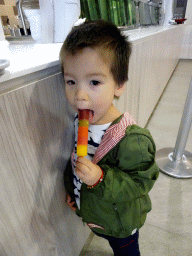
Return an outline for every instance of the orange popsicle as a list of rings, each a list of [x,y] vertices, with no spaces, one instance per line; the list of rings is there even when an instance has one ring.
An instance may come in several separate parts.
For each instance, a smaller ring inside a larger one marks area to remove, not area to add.
[[[79,110],[79,123],[78,132],[77,149],[77,156],[82,156],[82,157],[87,155],[88,137],[89,119],[90,114],[90,110],[86,109],[81,109],[83,110]]]

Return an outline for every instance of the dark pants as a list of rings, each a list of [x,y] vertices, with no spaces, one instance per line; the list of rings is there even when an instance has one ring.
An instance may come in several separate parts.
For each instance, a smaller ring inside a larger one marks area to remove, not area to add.
[[[108,240],[109,243],[113,250],[114,254],[114,256],[140,256],[139,246],[138,242],[139,236],[139,232],[137,231],[136,233],[126,238],[117,238],[105,235],[97,234],[99,233],[94,232],[95,234]]]

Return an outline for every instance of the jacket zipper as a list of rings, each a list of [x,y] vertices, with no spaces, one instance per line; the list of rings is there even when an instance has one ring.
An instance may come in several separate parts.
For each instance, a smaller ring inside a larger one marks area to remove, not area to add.
[[[117,207],[115,203],[113,203],[114,208],[116,215],[118,219],[119,225],[120,225],[122,230],[124,229],[121,221],[119,213]]]

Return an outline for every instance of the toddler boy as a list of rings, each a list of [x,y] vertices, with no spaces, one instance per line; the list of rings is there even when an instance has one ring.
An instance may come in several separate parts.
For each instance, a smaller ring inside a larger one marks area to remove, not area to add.
[[[155,144],[148,130],[138,127],[129,113],[120,113],[113,104],[114,97],[118,98],[123,94],[128,78],[128,67],[131,50],[130,44],[115,25],[107,21],[99,20],[82,23],[79,27],[74,27],[67,37],[61,49],[60,56],[65,83],[66,96],[71,106],[76,113],[75,120],[75,130],[76,136],[74,148],[64,174],[64,182],[67,195],[66,199],[67,203],[87,224],[95,234],[108,240],[116,256],[126,255],[135,256],[140,255],[138,241],[139,229],[143,226],[147,214],[151,209],[151,202],[148,193],[157,179],[159,171],[155,159]],[[88,148],[88,153],[86,157],[77,157],[76,152],[77,145],[78,109],[89,109],[91,113],[90,118]]]

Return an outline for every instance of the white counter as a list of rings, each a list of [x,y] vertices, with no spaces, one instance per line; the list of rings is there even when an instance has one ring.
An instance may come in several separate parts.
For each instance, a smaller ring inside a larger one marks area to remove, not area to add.
[[[62,45],[61,43],[55,44],[18,44],[11,44],[4,42],[0,42],[0,47],[1,51],[0,56],[1,59],[8,59],[10,62],[10,66],[6,69],[4,74],[0,78],[0,83],[16,78],[31,74],[37,71],[40,71],[60,64],[59,59],[59,52]]]
[[[153,35],[158,34],[164,32],[168,30],[177,28],[180,25],[170,25],[166,26],[155,26],[143,27],[131,30],[123,31],[126,36],[127,34],[129,41],[134,42],[138,41],[139,40],[145,39],[146,37],[155,36]]]

